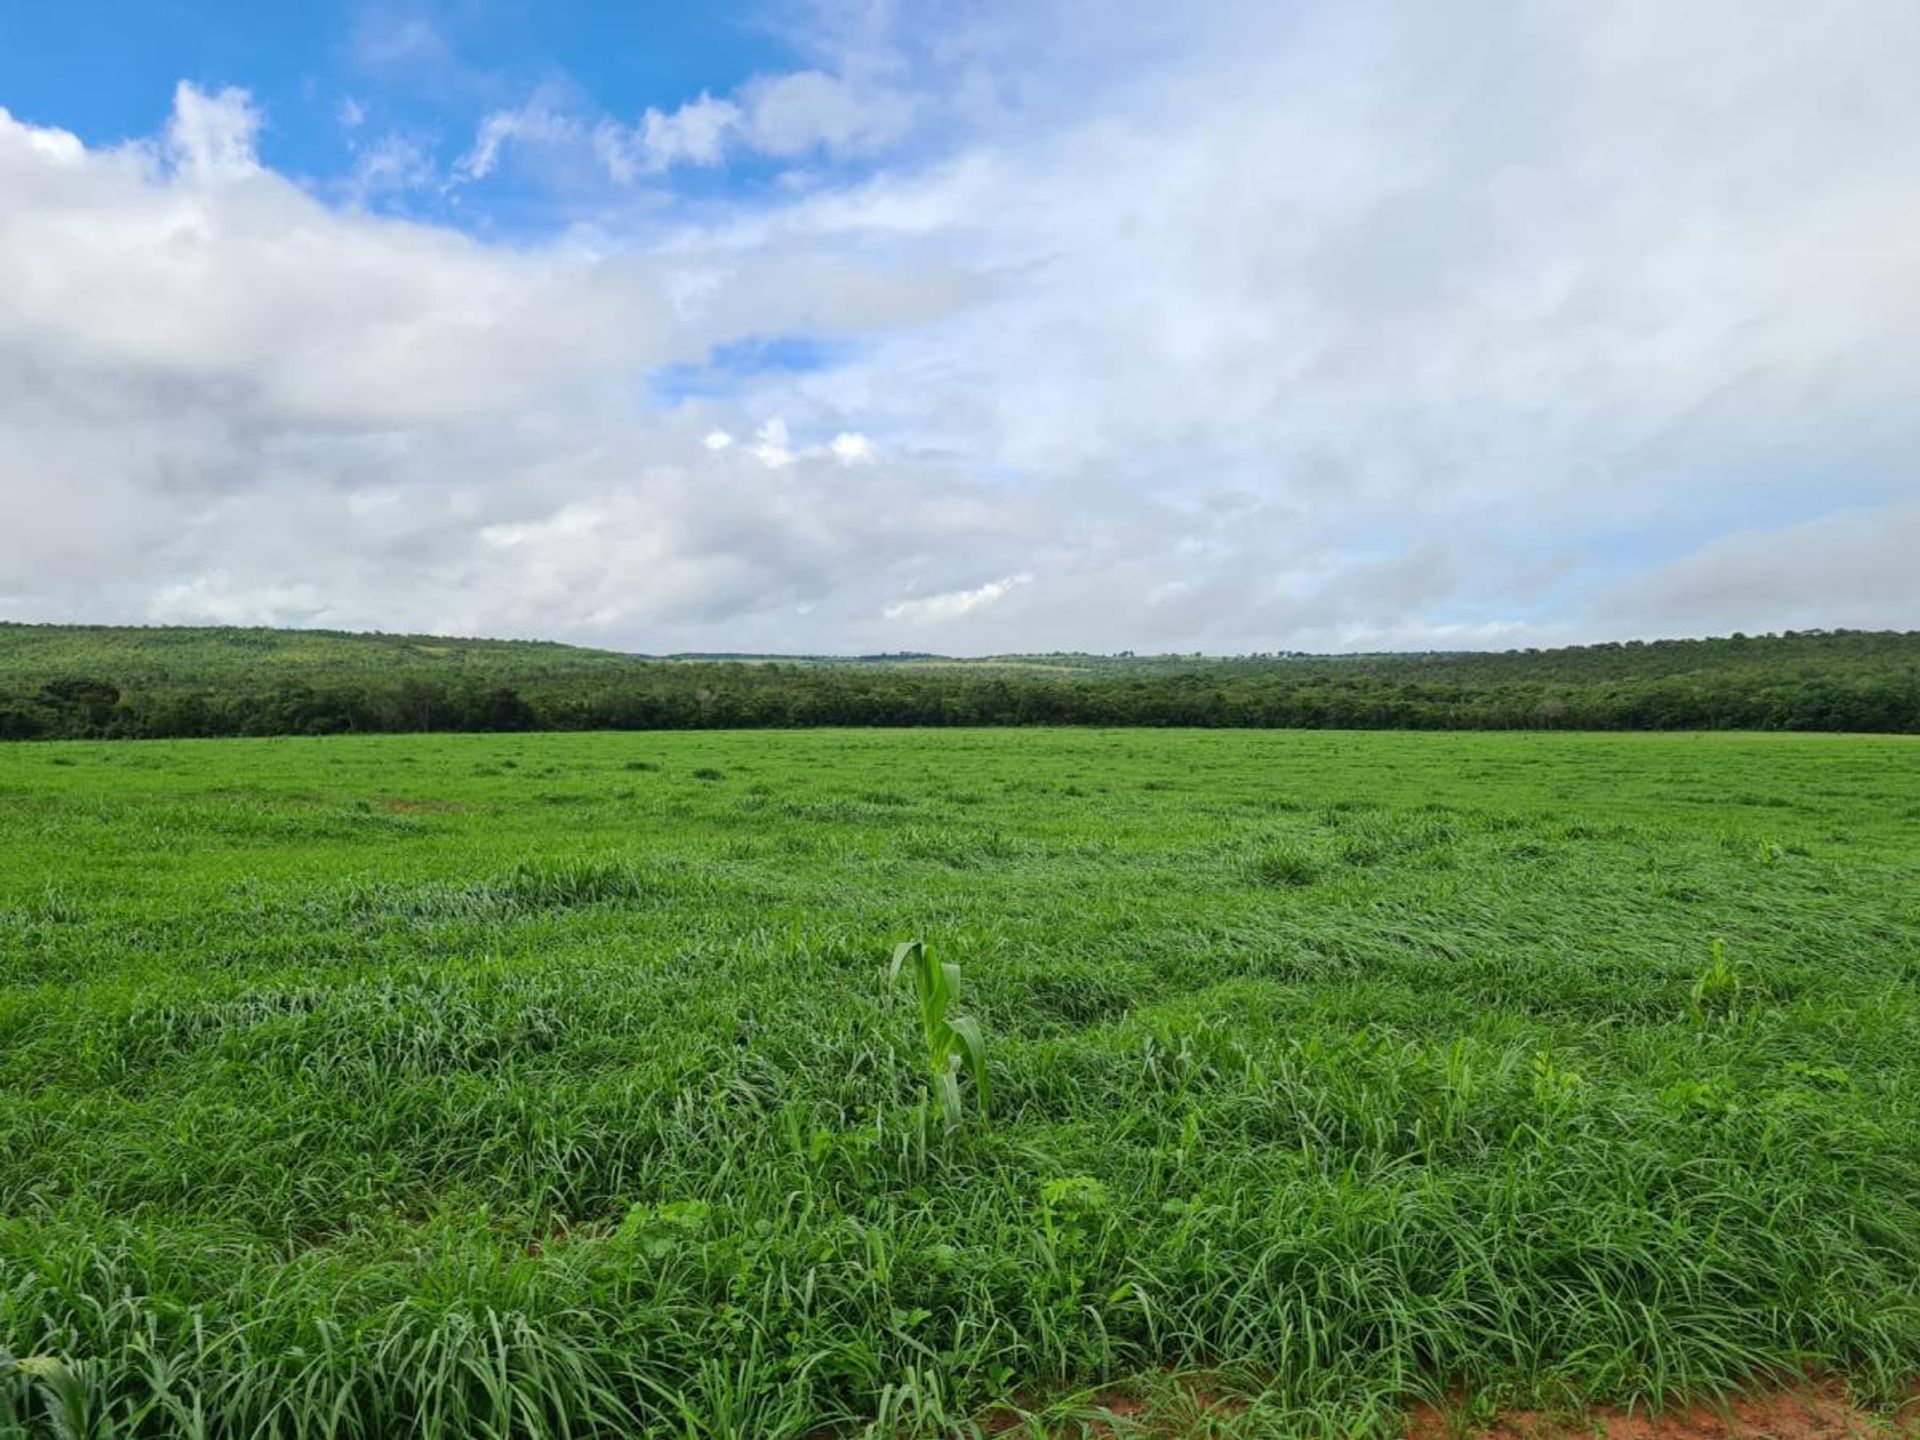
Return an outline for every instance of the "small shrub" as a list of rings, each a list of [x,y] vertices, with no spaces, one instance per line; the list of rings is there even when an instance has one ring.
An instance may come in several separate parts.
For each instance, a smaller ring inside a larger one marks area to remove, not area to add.
[[[709,782],[724,780],[724,772],[716,768],[710,767],[699,767],[690,772],[692,777],[697,780]]]

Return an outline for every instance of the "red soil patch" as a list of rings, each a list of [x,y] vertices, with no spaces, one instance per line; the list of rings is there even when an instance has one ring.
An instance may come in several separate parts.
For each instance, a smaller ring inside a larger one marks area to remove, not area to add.
[[[1517,1410],[1501,1416],[1489,1427],[1450,1423],[1442,1413],[1428,1406],[1415,1411],[1408,1428],[1408,1440],[1462,1440],[1462,1436],[1488,1440],[1849,1440],[1920,1435],[1920,1410],[1910,1404],[1897,1416],[1876,1415],[1853,1404],[1840,1384],[1830,1383],[1748,1394],[1663,1411],[1600,1409],[1569,1417]]]
[[[1470,1422],[1429,1405],[1418,1406],[1409,1417],[1405,1440],[1920,1440],[1920,1391],[1894,1415],[1873,1412],[1851,1402],[1842,1384],[1832,1382],[1756,1392],[1664,1410],[1599,1408],[1573,1414],[1526,1411],[1503,1412],[1491,1424]],[[1074,1411],[1080,1418],[1057,1431],[1080,1440],[1184,1440],[1190,1436],[1242,1433],[1231,1422],[1246,1407],[1232,1398],[1200,1390],[1182,1390],[1172,1404],[1163,1392],[1156,1402],[1116,1389],[1093,1396]],[[1004,1413],[989,1418],[984,1429],[991,1436],[1026,1435],[1019,1417]]]

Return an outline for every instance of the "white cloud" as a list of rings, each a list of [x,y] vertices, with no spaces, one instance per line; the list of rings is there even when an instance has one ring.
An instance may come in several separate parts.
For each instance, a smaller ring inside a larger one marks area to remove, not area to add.
[[[844,465],[869,464],[876,458],[873,443],[864,435],[853,432],[842,432],[834,437],[829,446],[833,455]]]
[[[614,180],[624,183],[643,175],[656,175],[678,165],[716,166],[738,150],[789,160],[820,152],[837,157],[874,154],[900,139],[912,121],[913,105],[906,95],[885,86],[864,86],[815,70],[758,77],[744,84],[733,98],[716,98],[707,92],[669,112],[651,106],[632,128],[604,120],[593,134],[596,152]]]
[[[86,158],[85,147],[78,137],[69,132],[55,128],[39,127],[16,120],[4,107],[0,107],[0,145],[12,146],[15,154],[23,158],[56,166],[69,167],[80,165]]]
[[[305,623],[565,634],[629,645],[707,643],[757,630],[760,644],[780,643],[798,606],[824,629],[873,612],[879,591],[1018,544],[1020,504],[952,475],[843,466],[827,445],[795,445],[782,418],[756,422],[706,407],[661,415],[634,408],[634,381],[652,366],[695,359],[727,339],[790,327],[801,310],[830,324],[870,324],[922,312],[924,297],[866,288],[859,267],[821,256],[803,288],[734,267],[716,275],[692,310],[671,300],[685,252],[653,255],[572,244],[487,246],[451,230],[335,208],[264,168],[231,185],[243,148],[214,142],[204,108],[185,96],[180,163],[155,167],[145,151],[88,150],[70,135],[0,120],[0,379],[0,591],[13,615]],[[874,554],[924,557],[904,569],[870,562]],[[975,555],[932,560],[954,537]],[[221,102],[228,118],[252,114],[237,95]],[[711,440],[742,429],[754,439],[728,448]]]
[[[353,167],[345,189],[352,198],[361,203],[381,194],[404,192],[431,186],[436,180],[437,170],[432,153],[424,143],[415,137],[398,134],[387,134],[370,144],[356,147]]]
[[[483,118],[471,148],[454,162],[454,174],[468,180],[482,180],[496,169],[507,144],[544,146],[561,145],[578,139],[584,132],[579,122],[565,114],[545,97],[537,96],[518,107],[493,111]]]
[[[908,3],[809,55],[815,81],[760,82],[610,131],[550,98],[481,126],[464,173],[488,174],[520,143],[656,181],[642,198],[583,189],[551,239],[503,243],[333,205],[259,164],[259,110],[244,94],[183,88],[161,139],[116,151],[0,116],[0,594],[18,616],[213,617],[562,636],[643,649],[1257,648],[1518,643],[1680,630],[1917,623],[1913,514],[1920,494],[1920,278],[1909,239],[1920,222],[1920,99],[1903,58],[1920,45],[1920,11],[1892,0],[1541,7],[1505,0],[1463,14],[1386,0],[1290,7],[1211,0],[1180,10],[1116,3],[1093,34],[1064,2],[986,16]],[[726,391],[647,409],[650,369],[697,363],[731,339],[853,336],[830,365],[740,374]],[[674,185],[688,168],[748,152],[796,162],[779,191]],[[362,149],[370,185],[421,177],[417,156]],[[424,56],[430,37],[385,32],[366,58]],[[865,154],[861,177],[797,161]]]
[[[625,183],[643,173],[656,173],[678,163],[711,166],[723,160],[729,139],[741,122],[741,110],[730,101],[718,100],[705,93],[669,113],[649,107],[638,126],[631,129],[604,120],[595,131],[595,150],[615,180]]]
[[[782,468],[793,463],[796,456],[791,446],[786,421],[779,417],[774,417],[763,424],[756,433],[755,443],[747,449],[769,468]]]
[[[200,184],[217,184],[247,178],[259,172],[253,143],[264,119],[244,90],[230,87],[212,95],[183,80],[176,88],[173,113],[166,129],[165,155],[180,176]]]
[[[950,620],[997,602],[1017,587],[1031,583],[1033,578],[1031,574],[1016,574],[985,583],[971,589],[952,591],[930,596],[895,601],[884,606],[883,615],[889,621]]]
[[[211,117],[202,95],[187,88],[168,134],[180,161],[172,174],[155,176],[115,152],[48,157],[45,141],[0,127],[0,261],[15,281],[0,289],[0,358],[25,366],[7,416],[41,390],[65,404],[111,407],[173,394],[187,413],[204,403],[209,425],[258,437],[292,424],[331,429],[486,417],[554,387],[578,386],[615,370],[673,358],[669,307],[655,279],[630,262],[567,252],[490,250],[453,231],[342,214],[272,173],[254,169],[242,142],[252,112],[243,97],[227,97]],[[247,173],[245,185],[207,183]],[[178,483],[203,483],[195,469]]]
[[[807,388],[923,445],[1075,487],[1089,538],[1059,548],[1060,564],[1129,533],[1128,511],[1171,505],[1154,583],[1168,627],[1233,645],[1279,630],[1318,644],[1359,636],[1498,635],[1530,622],[1591,635],[1623,623],[1604,601],[1607,574],[1665,547],[1669,530],[1729,527],[1754,506],[1812,511],[1893,503],[1920,491],[1920,421],[1898,397],[1920,385],[1920,276],[1901,238],[1920,220],[1920,184],[1894,137],[1920,138],[1920,104],[1884,48],[1895,33],[1918,39],[1915,13],[1884,3],[1848,3],[1819,23],[1790,6],[1706,5],[1675,14],[1619,4],[1537,13],[1501,5],[1470,27],[1402,4],[1290,11],[1219,7],[1242,22],[1231,48],[1174,58],[1088,122],[990,142],[949,164],[806,198],[777,219],[786,235],[901,254],[966,254],[997,281],[994,294],[936,324],[887,334],[865,363]],[[1265,588],[1237,584],[1225,571],[1365,548],[1408,555],[1432,538],[1456,563],[1407,577],[1375,619],[1340,625],[1332,607],[1357,612],[1366,597],[1326,576]],[[1161,619],[1092,621],[1100,601],[1048,579],[1047,599],[1120,644]],[[1847,611],[1905,625],[1920,613],[1920,579]],[[1109,595],[1124,606],[1133,561],[1107,554]],[[1251,504],[1214,534],[1216,506]]]
[[[326,604],[319,590],[310,584],[237,586],[226,572],[216,571],[157,590],[147,616],[155,622],[175,624],[254,625],[263,624],[301,626],[325,623]]]
[[[705,92],[673,109],[649,107],[632,127],[608,118],[590,127],[541,95],[519,107],[491,112],[483,119],[471,148],[455,165],[456,174],[478,180],[493,172],[508,145],[559,146],[585,142],[611,179],[623,184],[642,177],[658,176],[679,166],[714,167],[740,152],[793,161],[816,153],[841,158],[879,153],[906,134],[915,109],[909,97],[885,85],[863,85],[815,69],[753,78],[729,98]]]
[[[819,149],[835,155],[868,154],[885,148],[903,136],[913,116],[909,98],[889,88],[858,84],[814,70],[757,78],[741,90],[743,143],[754,150],[780,158],[795,158]]]

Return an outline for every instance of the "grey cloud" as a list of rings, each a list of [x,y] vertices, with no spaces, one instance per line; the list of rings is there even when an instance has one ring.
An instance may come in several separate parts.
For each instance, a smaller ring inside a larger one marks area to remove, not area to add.
[[[735,202],[606,209],[550,242],[510,246],[332,207],[251,162],[247,101],[193,92],[174,143],[105,152],[0,118],[0,598],[20,615],[235,619],[544,634],[640,648],[1259,648],[1501,643],[1790,624],[1917,624],[1908,557],[1920,549],[1920,275],[1909,254],[1920,211],[1920,96],[1907,75],[1920,12],[1895,0],[1697,4],[1269,5],[1215,0],[1167,27],[1165,6],[1105,6],[1094,38],[1080,6],[867,8],[822,32],[820,69],[909,97],[917,124],[946,126],[941,153],[867,178]],[[852,360],[815,373],[757,375],[727,395],[651,409],[644,377],[732,338],[801,332],[860,336]],[[1850,511],[1785,532],[1745,533],[1750,513],[1819,515]],[[825,447],[841,432],[868,438],[872,463],[844,465]],[[1723,537],[1664,564],[1671,532]],[[756,457],[754,435],[778,418],[791,440]]]
[[[1749,530],[1721,537],[1645,575],[1620,584],[1603,598],[1602,620],[1636,632],[1674,628],[1687,633],[1823,628],[1920,628],[1920,503],[1867,512],[1852,511],[1769,530]]]

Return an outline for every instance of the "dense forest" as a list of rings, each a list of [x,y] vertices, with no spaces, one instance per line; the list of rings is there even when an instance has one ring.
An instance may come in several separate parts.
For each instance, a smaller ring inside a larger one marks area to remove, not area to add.
[[[637,656],[549,643],[240,628],[153,628],[0,624],[0,738],[181,737],[369,732],[1070,724],[1233,727],[1829,730],[1920,733],[1920,632],[1823,631],[1514,651],[1315,655],[1282,652],[1236,657],[1045,654],[957,660],[922,654],[859,657]]]

